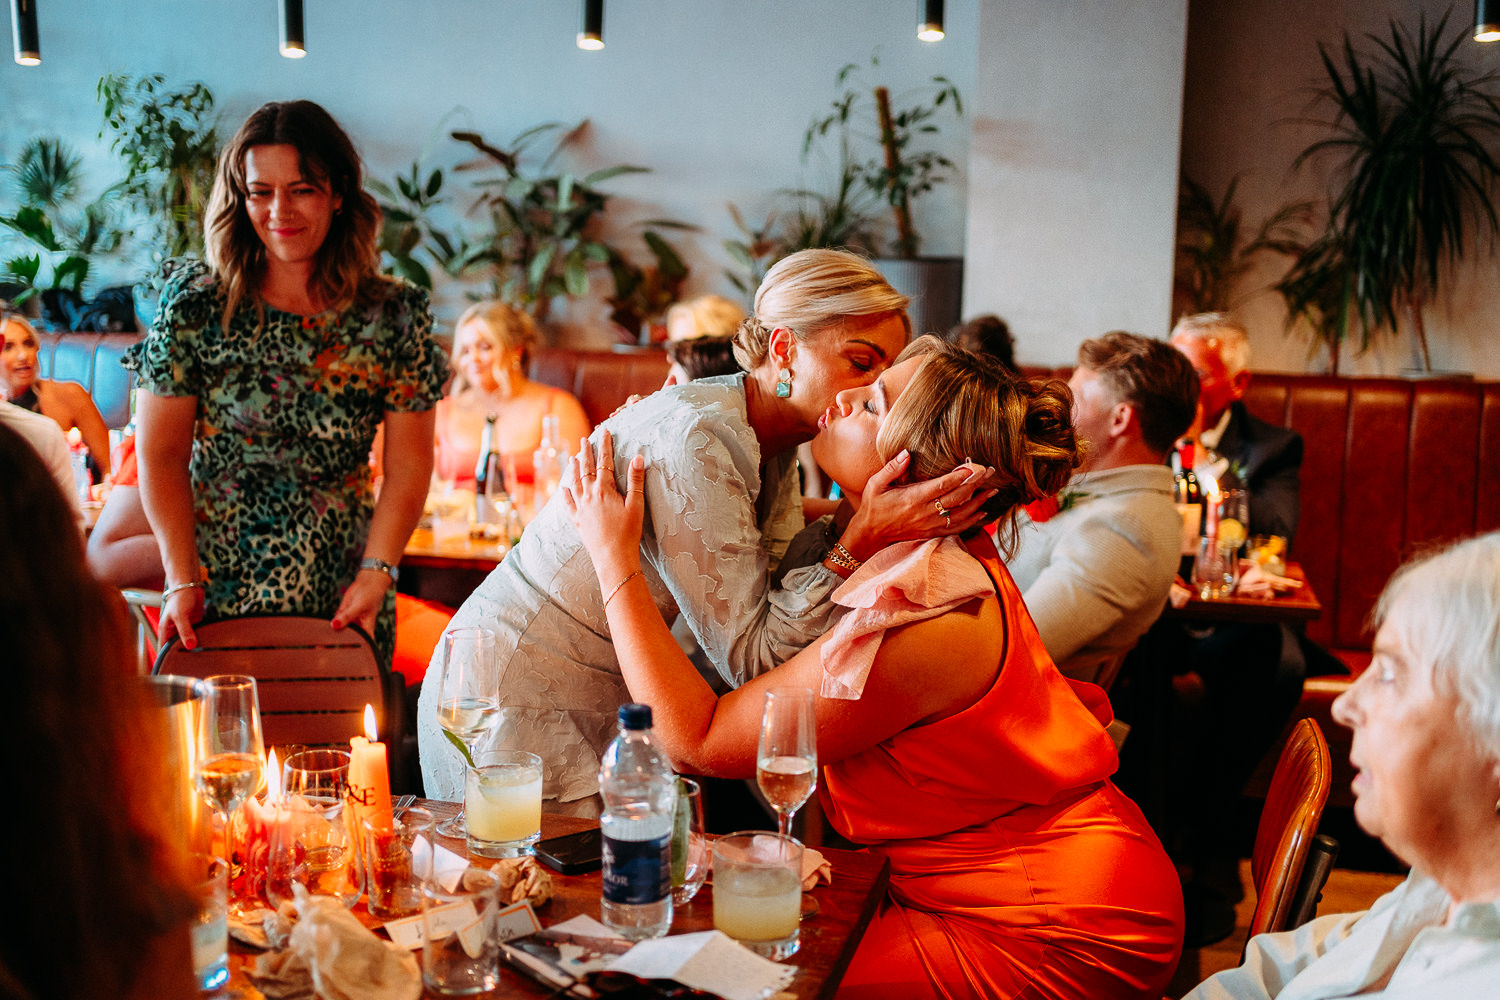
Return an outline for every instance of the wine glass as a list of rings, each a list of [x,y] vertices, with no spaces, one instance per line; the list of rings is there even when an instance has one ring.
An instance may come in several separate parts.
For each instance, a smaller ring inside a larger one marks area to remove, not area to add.
[[[437,718],[442,728],[463,743],[471,759],[477,747],[493,730],[499,721],[498,689],[499,682],[495,635],[489,628],[461,627],[445,631],[442,641],[444,654],[438,691]],[[458,839],[467,838],[460,796],[460,812],[437,826],[437,833]]]
[[[203,700],[197,733],[196,784],[201,793],[224,817],[226,861],[230,864],[231,887],[238,883],[232,815],[260,786],[264,778],[264,751],[256,680],[239,674],[208,677],[201,685]],[[248,905],[231,891],[231,912],[241,915]]]
[[[805,688],[780,688],[767,692],[757,754],[757,782],[764,796],[776,811],[780,834],[789,836],[792,817],[816,789],[817,769],[816,735],[813,693]]]

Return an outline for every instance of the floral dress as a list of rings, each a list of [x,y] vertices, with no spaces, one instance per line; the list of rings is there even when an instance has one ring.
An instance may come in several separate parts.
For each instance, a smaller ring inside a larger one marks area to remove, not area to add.
[[[125,356],[124,365],[137,372],[142,387],[161,397],[196,396],[198,405],[190,469],[198,553],[207,575],[206,618],[273,613],[294,613],[331,618],[358,569],[374,504],[369,456],[374,435],[386,412],[424,411],[435,406],[447,375],[446,356],[433,339],[426,292],[392,279],[382,300],[308,318],[265,307],[262,327],[252,305],[239,308],[226,331],[221,322],[224,295],[208,266],[191,261],[175,270],[165,288],[151,333]],[[388,665],[394,646],[394,596],[389,593],[376,625],[376,646]]]

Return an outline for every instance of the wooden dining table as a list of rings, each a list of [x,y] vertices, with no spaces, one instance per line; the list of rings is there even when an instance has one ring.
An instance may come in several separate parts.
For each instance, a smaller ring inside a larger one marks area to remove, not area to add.
[[[808,894],[817,906],[804,905],[805,916],[801,926],[799,951],[785,962],[797,970],[787,992],[802,1000],[832,998],[889,883],[889,861],[881,855],[831,848],[817,848],[833,866],[832,884],[820,884]],[[598,871],[571,877],[551,872],[555,895],[535,911],[545,927],[581,914],[600,919],[601,875]],[[710,881],[688,904],[674,908],[672,935],[712,929],[712,885]],[[231,939],[230,954],[231,978],[224,991],[235,1000],[264,1000],[264,995],[252,985],[245,972],[259,953]],[[502,962],[500,987],[477,996],[485,998],[540,998],[558,995]],[[595,819],[543,814],[541,832],[544,839],[598,826]],[[457,804],[419,800],[417,804],[432,811],[440,822],[457,812]],[[376,929],[380,923],[368,914],[363,897],[352,910],[365,926]],[[467,854],[465,842],[439,836],[439,843],[461,855]],[[471,856],[472,864],[488,866],[494,862]],[[424,997],[439,996],[426,990]]]
[[[1288,561],[1284,577],[1300,582],[1301,586],[1278,594],[1243,595],[1237,592],[1222,598],[1203,599],[1194,589],[1185,606],[1177,609],[1169,603],[1162,614],[1165,618],[1189,621],[1294,624],[1310,621],[1320,617],[1322,607],[1300,564]]]

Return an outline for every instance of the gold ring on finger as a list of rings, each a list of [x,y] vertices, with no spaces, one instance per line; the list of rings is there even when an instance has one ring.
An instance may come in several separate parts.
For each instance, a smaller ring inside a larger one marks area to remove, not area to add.
[[[936,498],[933,502],[936,508],[938,514],[946,519],[950,517],[951,511],[943,505],[941,498]]]

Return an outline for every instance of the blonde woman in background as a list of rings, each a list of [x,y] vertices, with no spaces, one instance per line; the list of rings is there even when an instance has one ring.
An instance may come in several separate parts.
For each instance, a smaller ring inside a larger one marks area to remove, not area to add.
[[[537,337],[532,317],[494,300],[477,303],[464,312],[456,325],[452,357],[454,379],[449,395],[437,404],[437,475],[460,488],[472,489],[486,416],[496,415],[494,446],[508,460],[520,483],[533,481],[532,456],[542,438],[542,417],[557,416],[562,440],[571,448],[590,431],[590,421],[578,400],[567,392],[528,379],[526,372]]]
[[[979,512],[968,468],[912,487],[889,488],[905,469],[900,461],[877,477],[858,512],[845,509],[826,532],[820,524],[793,542],[805,526],[795,455],[797,445],[812,438],[838,391],[870,383],[895,360],[910,336],[906,302],[864,258],[843,251],[812,250],[790,255],[770,270],[757,293],[755,314],[740,326],[735,349],[744,372],[661,389],[605,420],[617,446],[604,468],[623,474],[632,454],[644,454],[655,472],[647,484],[645,535],[640,544],[642,572],[663,616],[683,616],[706,657],[727,683],[736,686],[783,660],[827,630],[833,610],[829,597],[842,578],[836,553],[860,560],[893,539],[959,532],[973,524]],[[452,625],[494,628],[502,667],[501,722],[486,747],[525,747],[545,760],[544,793],[550,810],[597,814],[599,756],[615,732],[615,712],[627,696],[604,612],[607,601],[564,504],[555,498],[529,525],[521,541],[460,608]],[[464,767],[436,722],[436,670],[429,670],[417,716],[424,784],[429,797],[454,799],[462,795]],[[804,549],[800,558],[787,555],[794,543]]]

